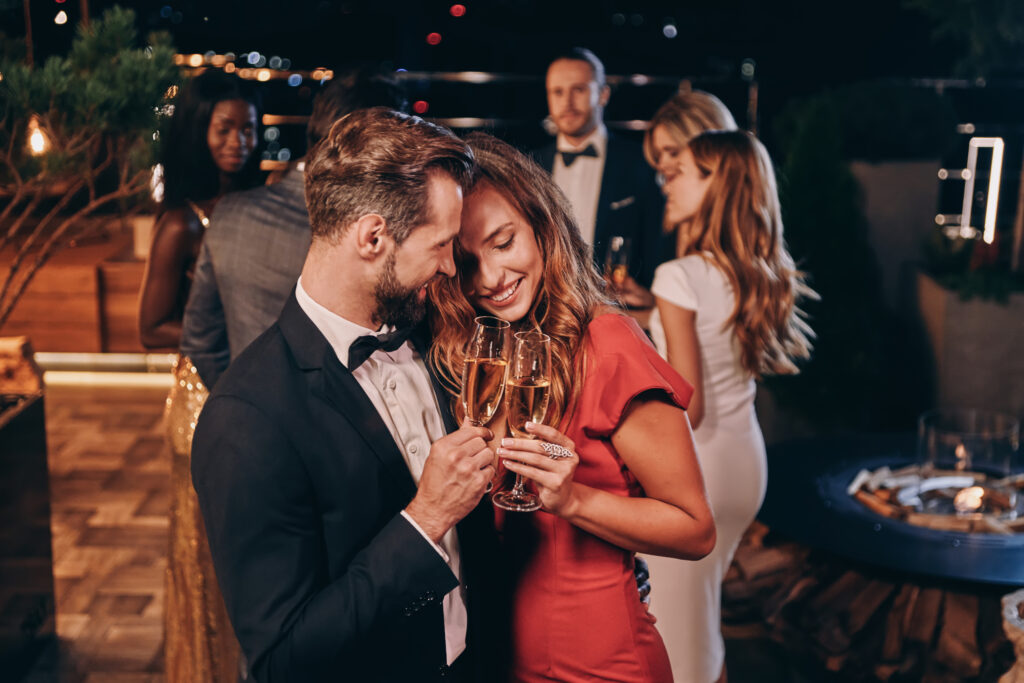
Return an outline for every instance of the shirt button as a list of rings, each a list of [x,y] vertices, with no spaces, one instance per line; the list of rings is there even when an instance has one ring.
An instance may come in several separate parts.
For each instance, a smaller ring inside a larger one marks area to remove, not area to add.
[[[411,444],[408,449],[411,454],[417,454],[419,449],[418,445],[414,444]]]
[[[396,380],[392,379],[388,382],[388,388],[393,391],[397,388],[397,384]]]

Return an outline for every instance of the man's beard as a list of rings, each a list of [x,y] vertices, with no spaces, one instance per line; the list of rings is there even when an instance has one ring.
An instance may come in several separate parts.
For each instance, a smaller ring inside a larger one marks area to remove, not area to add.
[[[388,257],[383,270],[375,286],[374,293],[377,304],[375,317],[381,324],[401,328],[413,326],[424,318],[426,311],[426,300],[420,300],[418,294],[423,285],[416,286],[411,288],[403,286],[399,281],[395,272],[396,256],[393,251]]]

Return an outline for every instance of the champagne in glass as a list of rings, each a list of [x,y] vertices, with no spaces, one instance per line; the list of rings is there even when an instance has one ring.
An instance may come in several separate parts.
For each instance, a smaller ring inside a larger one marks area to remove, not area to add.
[[[533,438],[526,432],[525,425],[527,421],[542,423],[547,410],[550,388],[550,382],[545,379],[538,380],[531,378],[511,378],[506,385],[506,401],[509,427],[515,437],[520,438]]]
[[[509,347],[508,341],[510,327],[508,322],[489,316],[476,317],[476,327],[467,348],[464,367],[461,399],[466,416],[473,425],[481,427],[490,421],[500,404],[504,389]]]
[[[606,257],[606,273],[616,287],[622,286],[625,282],[628,275],[630,240],[624,236],[611,236]]]
[[[526,421],[544,423],[549,400],[551,375],[550,338],[538,331],[517,333],[509,369],[509,376],[505,389],[505,401],[509,427],[515,437],[533,439],[537,437],[526,432]],[[540,508],[540,500],[536,493],[527,490],[524,476],[516,474],[510,488],[504,485],[492,495],[493,504],[501,508],[513,511],[532,511]],[[510,477],[502,477],[503,484]],[[502,467],[503,474],[509,473]]]

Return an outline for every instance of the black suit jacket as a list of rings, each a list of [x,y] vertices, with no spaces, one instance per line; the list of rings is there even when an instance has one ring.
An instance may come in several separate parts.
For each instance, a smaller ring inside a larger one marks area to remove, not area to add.
[[[644,160],[640,144],[609,134],[597,212],[594,239],[594,260],[599,269],[603,271],[608,244],[611,236],[619,235],[631,238],[630,273],[642,285],[649,287],[652,282],[655,268],[665,261],[674,258],[674,241],[663,233],[662,226],[664,203],[654,179],[654,172]],[[550,174],[555,166],[556,143],[552,143],[534,152],[535,158]]]
[[[192,470],[217,575],[235,631],[258,683],[333,681],[410,682],[446,678],[442,599],[458,582],[438,553],[400,513],[416,493],[415,483],[388,429],[351,373],[340,363],[327,341],[291,296],[277,322],[235,360],[217,384],[200,417],[193,443]],[[490,674],[501,664],[483,620],[500,617],[487,601],[490,572],[480,563],[496,555],[491,506],[487,498],[458,528],[469,619],[466,654]],[[454,429],[446,396],[438,394],[447,429]]]

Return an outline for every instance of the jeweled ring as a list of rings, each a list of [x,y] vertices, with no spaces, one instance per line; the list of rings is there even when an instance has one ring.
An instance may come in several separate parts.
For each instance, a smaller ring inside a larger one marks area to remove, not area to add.
[[[562,446],[548,442],[541,442],[541,446],[547,454],[549,458],[555,460],[571,458],[574,452]]]

